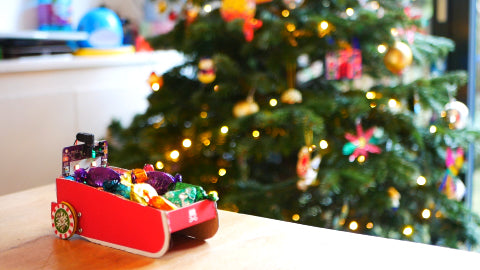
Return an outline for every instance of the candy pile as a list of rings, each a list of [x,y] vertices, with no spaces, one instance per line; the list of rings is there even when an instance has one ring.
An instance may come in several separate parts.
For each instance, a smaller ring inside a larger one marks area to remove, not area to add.
[[[148,164],[142,169],[137,169],[129,170],[112,167],[93,167],[87,170],[81,168],[76,170],[73,176],[66,177],[72,180],[89,185],[120,196],[133,201],[167,211],[177,209],[205,199],[217,201],[218,197],[215,193],[207,194],[202,187],[189,184],[182,182],[182,176],[178,174],[174,176],[164,172],[155,171],[153,165]]]

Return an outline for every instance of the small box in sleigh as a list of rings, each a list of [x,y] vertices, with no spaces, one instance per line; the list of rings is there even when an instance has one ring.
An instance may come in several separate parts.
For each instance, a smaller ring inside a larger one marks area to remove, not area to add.
[[[51,207],[52,226],[56,235],[62,239],[68,239],[75,234],[79,235],[95,243],[150,257],[160,257],[168,250],[172,233],[178,233],[202,240],[214,236],[219,227],[216,203],[217,197],[213,194],[207,194],[201,187],[183,183],[181,177],[154,170],[153,166],[147,165],[142,169],[129,170],[107,166],[108,148],[106,141],[95,142],[92,134],[78,133],[75,145],[62,149],[62,176],[56,179],[57,202],[52,202]],[[84,144],[76,144],[80,141]]]

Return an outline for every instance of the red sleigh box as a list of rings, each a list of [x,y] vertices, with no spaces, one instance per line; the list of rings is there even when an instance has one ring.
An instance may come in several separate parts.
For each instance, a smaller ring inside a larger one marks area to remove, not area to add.
[[[97,144],[81,145],[64,149],[63,162],[63,176],[56,179],[57,202],[51,202],[51,213],[52,227],[56,235],[63,239],[67,239],[76,234],[95,243],[154,258],[162,256],[169,248],[172,233],[177,233],[200,239],[206,239],[214,236],[219,227],[217,210],[215,201],[205,199],[174,210],[167,211],[158,209],[135,202],[92,186],[69,179],[68,175],[70,171],[86,164],[94,164],[105,165],[107,155],[106,142],[100,142],[101,147],[97,147]],[[84,147],[97,148],[96,150],[86,152]],[[81,149],[78,151],[67,151]]]

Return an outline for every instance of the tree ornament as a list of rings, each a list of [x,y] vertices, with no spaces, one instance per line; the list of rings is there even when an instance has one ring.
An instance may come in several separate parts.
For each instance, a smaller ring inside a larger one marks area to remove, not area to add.
[[[147,81],[148,82],[150,86],[153,91],[158,91],[163,85],[163,77],[158,75],[154,72],[152,72],[149,77]]]
[[[298,154],[298,158],[296,170],[297,171],[297,175],[302,178],[307,174],[308,169],[310,165],[310,154],[309,147],[307,146],[303,146],[300,150]]]
[[[396,41],[392,47],[388,49],[388,50],[384,57],[384,63],[387,69],[391,72],[395,74],[401,74],[407,66],[411,65],[413,60],[413,56],[412,51],[407,44],[400,41]]]
[[[262,21],[254,18],[256,10],[256,2],[269,2],[267,1],[243,0],[222,0],[222,4],[220,8],[220,12],[223,19],[227,22],[237,19],[244,19],[243,31],[245,38],[248,42],[252,41],[254,36],[254,31],[262,26]]]
[[[234,107],[233,108],[233,115],[237,118],[250,115],[255,113],[259,111],[259,105],[254,101],[253,96],[248,96],[246,100],[236,103]]]
[[[284,92],[282,94],[280,99],[282,103],[289,104],[301,103],[302,101],[302,95],[300,91],[296,89],[295,90],[296,68],[296,63],[289,63],[291,64],[287,64],[286,68],[287,78],[287,84],[289,88]]]
[[[353,79],[357,79],[361,77],[362,73],[362,61],[361,52],[359,49],[351,48],[347,48],[339,51],[333,52],[327,52],[325,61],[326,69],[326,76],[327,80]]]
[[[291,10],[295,9],[300,6],[304,3],[304,0],[283,0],[284,5],[285,4],[287,8]]]
[[[198,16],[198,15],[200,11],[200,7],[189,2],[185,5],[184,9],[184,13],[187,26],[188,25],[194,22]]]
[[[311,158],[312,152],[316,149],[316,145],[312,145],[313,137],[313,130],[309,130],[304,133],[306,146],[303,146],[298,153],[298,157],[296,169],[299,179],[297,182],[297,188],[302,191],[306,191],[309,186],[315,185],[321,160],[321,155],[317,153],[313,159]]]
[[[349,142],[345,144],[342,151],[344,155],[349,155],[349,161],[352,162],[356,159],[362,156],[365,161],[368,156],[368,152],[377,154],[382,152],[378,146],[374,145],[377,141],[373,134],[376,128],[377,127],[373,127],[364,132],[359,121],[356,126],[357,134],[356,136],[352,134],[348,133],[345,134],[345,137]]]
[[[297,188],[302,191],[306,191],[307,187],[314,185],[316,181],[319,167],[321,162],[321,157],[319,153],[311,160],[311,152],[309,147],[305,146],[300,149],[298,154],[297,169],[297,174],[299,178],[297,182]]]
[[[400,205],[400,201],[401,195],[394,187],[389,187],[387,191],[389,196],[391,200],[392,208],[393,210],[397,210],[398,209]]]
[[[220,12],[223,19],[228,22],[237,19],[249,19],[254,17],[256,10],[256,4],[255,0],[222,0],[222,4],[220,8]]]
[[[197,77],[199,81],[205,84],[211,83],[215,80],[216,76],[215,66],[214,61],[210,58],[203,58],[199,60],[198,68],[198,72]]]
[[[446,104],[444,109],[445,109],[444,113],[441,114],[445,116],[447,122],[449,123],[449,127],[452,129],[461,129],[465,128],[468,122],[469,109],[468,108],[465,104],[459,101],[453,100]]]
[[[465,186],[461,180],[457,178],[458,174],[462,167],[464,162],[464,151],[462,148],[458,148],[455,153],[454,153],[450,147],[447,147],[446,152],[446,166],[447,168],[445,174],[439,187],[439,190],[445,194],[449,199],[455,199],[459,202],[465,194]]]
[[[290,104],[301,103],[302,101],[302,95],[300,91],[294,88],[290,88],[283,93],[282,92],[281,98],[281,102],[283,103]]]

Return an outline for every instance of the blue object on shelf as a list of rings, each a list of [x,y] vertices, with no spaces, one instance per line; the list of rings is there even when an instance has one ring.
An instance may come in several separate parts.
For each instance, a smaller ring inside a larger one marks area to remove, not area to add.
[[[79,47],[104,48],[113,48],[121,46],[123,41],[123,30],[121,21],[117,14],[108,8],[100,7],[89,11],[80,21],[78,27],[78,31],[83,31],[88,33],[88,39],[83,41],[78,42]]]

